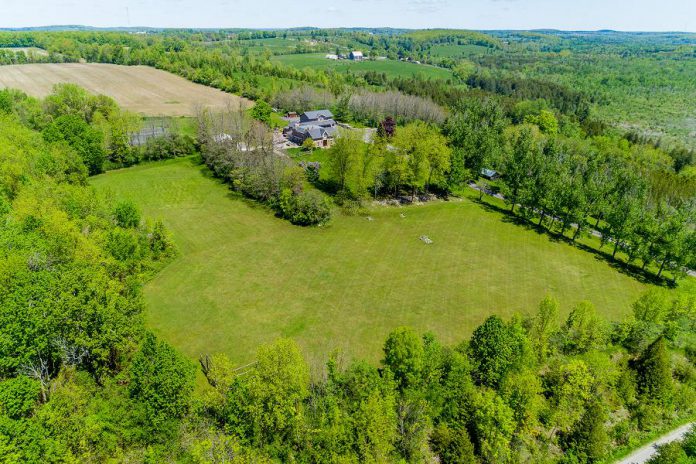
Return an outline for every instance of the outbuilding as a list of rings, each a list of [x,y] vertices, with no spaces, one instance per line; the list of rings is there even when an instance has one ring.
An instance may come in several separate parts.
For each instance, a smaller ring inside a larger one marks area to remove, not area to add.
[[[500,176],[498,172],[494,170],[485,168],[481,170],[481,176],[489,180],[494,180],[499,178]]]

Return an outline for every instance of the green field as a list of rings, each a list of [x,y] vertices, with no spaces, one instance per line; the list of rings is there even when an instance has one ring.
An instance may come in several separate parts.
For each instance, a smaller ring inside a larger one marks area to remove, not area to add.
[[[376,360],[386,334],[397,325],[411,325],[422,331],[431,330],[448,343],[462,340],[491,313],[505,315],[532,311],[547,291],[560,299],[564,314],[581,299],[590,299],[607,318],[621,318],[645,286],[590,254],[507,221],[503,215],[467,199],[405,208],[379,208],[370,212],[373,222],[358,216],[338,216],[326,228],[299,228],[277,218],[264,207],[238,197],[189,157],[115,171],[93,178],[93,184],[101,191],[137,201],[148,218],[162,218],[172,233],[181,255],[145,286],[148,324],[190,356],[225,351],[237,362],[250,361],[258,344],[286,335],[297,339],[312,361],[319,362],[334,348],[342,348],[346,353]],[[426,246],[419,238],[427,234],[435,243]]]
[[[447,69],[426,65],[420,65],[413,63],[391,60],[368,60],[360,62],[355,62],[347,60],[330,60],[325,58],[326,53],[318,53],[316,54],[301,54],[281,55],[272,57],[272,61],[295,67],[299,69],[307,68],[318,69],[333,69],[339,72],[345,72],[349,70],[356,73],[373,71],[386,74],[390,77],[410,77],[414,75],[420,75],[427,78],[440,79],[448,79],[452,78],[452,72]]]
[[[256,52],[262,52],[266,50],[273,52],[292,52],[299,45],[308,45],[307,43],[296,39],[270,38],[265,39],[257,39],[245,41],[242,41],[242,44],[251,51]]]
[[[442,57],[459,58],[474,55],[491,53],[491,48],[479,45],[468,44],[464,45],[450,44],[437,44],[432,46],[429,52],[431,56]]]

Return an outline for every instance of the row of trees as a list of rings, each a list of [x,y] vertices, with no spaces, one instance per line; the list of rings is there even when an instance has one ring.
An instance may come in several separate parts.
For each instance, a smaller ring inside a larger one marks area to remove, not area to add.
[[[286,111],[293,111],[299,113],[317,108],[331,108],[336,118],[342,122],[349,122],[354,121],[374,126],[389,115],[401,123],[406,123],[419,120],[434,124],[442,124],[446,118],[446,113],[444,109],[427,98],[408,95],[397,91],[373,92],[364,90],[359,92],[352,92],[336,96],[328,91],[317,90],[307,86],[301,87],[276,93],[272,101],[274,107]]]
[[[538,116],[524,119],[535,123],[509,126],[500,107],[491,101],[483,104],[476,103],[462,107],[446,122],[445,131],[454,150],[449,180],[455,184],[473,177],[484,167],[495,167],[503,174],[499,185],[512,213],[519,205],[519,214],[560,234],[570,231],[573,241],[584,234],[600,234],[602,246],[610,244],[612,257],[623,251],[629,263],[639,261],[643,269],[656,262],[658,278],[668,268],[676,280],[694,265],[694,224],[696,220],[696,183],[692,177],[675,173],[665,152],[643,145],[631,145],[624,140],[605,136],[583,139],[559,135],[553,114],[541,110]],[[484,184],[479,188],[485,192],[489,187]]]

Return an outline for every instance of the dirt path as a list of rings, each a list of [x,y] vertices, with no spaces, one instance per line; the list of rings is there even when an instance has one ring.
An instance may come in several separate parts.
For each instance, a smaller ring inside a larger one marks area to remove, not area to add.
[[[615,464],[642,464],[647,462],[656,452],[656,446],[679,440],[681,440],[690,429],[694,423],[689,423],[678,428],[664,435],[650,443],[640,448],[627,457],[615,462]]]

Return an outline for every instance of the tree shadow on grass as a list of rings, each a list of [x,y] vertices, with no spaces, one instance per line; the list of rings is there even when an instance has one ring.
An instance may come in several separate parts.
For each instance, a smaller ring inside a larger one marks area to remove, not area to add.
[[[199,157],[196,159],[192,159],[192,164],[204,178],[211,180],[226,188],[226,197],[231,200],[242,201],[248,208],[255,210],[268,212],[276,216],[276,212],[273,208],[259,200],[254,199],[246,196],[240,192],[233,190],[229,182],[223,178],[216,176],[214,172]]]
[[[276,215],[277,213],[272,207],[265,203],[259,200],[246,196],[240,192],[234,190],[227,184],[225,184],[228,189],[226,196],[228,199],[242,202],[251,209],[255,210],[269,213],[272,215]]]
[[[595,248],[566,236],[550,230],[546,227],[533,222],[527,218],[515,214],[508,209],[476,198],[471,201],[482,207],[485,211],[499,214],[502,222],[513,224],[547,237],[549,241],[556,243],[563,243],[567,245],[572,246],[593,255],[596,260],[604,262],[620,273],[628,276],[642,283],[668,287],[675,287],[676,285],[671,281],[663,277],[659,277],[633,264],[626,263],[614,257],[607,251]]]

